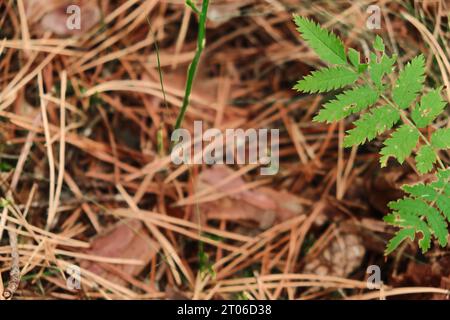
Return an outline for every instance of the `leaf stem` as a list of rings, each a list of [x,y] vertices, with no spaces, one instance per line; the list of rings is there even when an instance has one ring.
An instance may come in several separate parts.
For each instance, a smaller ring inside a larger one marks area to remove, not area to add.
[[[177,117],[176,122],[174,129],[176,130],[180,128],[182,123],[188,106],[193,83],[200,58],[205,45],[206,25],[207,13],[209,2],[209,0],[203,0],[201,12],[198,11],[192,1],[188,0],[185,3],[195,11],[193,12],[199,13],[199,28],[197,40],[197,49],[194,58],[189,66],[184,95],[183,102],[180,112]]]

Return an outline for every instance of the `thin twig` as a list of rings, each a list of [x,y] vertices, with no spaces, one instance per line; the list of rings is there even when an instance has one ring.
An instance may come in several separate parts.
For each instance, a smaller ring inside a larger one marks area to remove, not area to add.
[[[20,283],[20,278],[19,257],[17,245],[17,235],[15,231],[9,230],[8,235],[9,233],[9,239],[11,250],[11,264],[10,277],[8,285],[3,293],[3,297],[6,299],[11,299],[18,287]]]

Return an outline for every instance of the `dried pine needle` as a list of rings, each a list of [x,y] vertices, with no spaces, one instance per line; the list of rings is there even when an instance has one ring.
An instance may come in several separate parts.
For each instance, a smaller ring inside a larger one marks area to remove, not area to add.
[[[8,235],[9,233],[9,241],[11,249],[11,261],[10,278],[7,286],[3,293],[3,297],[6,299],[11,299],[19,286],[20,282],[20,277],[19,256],[17,242],[17,235],[15,231],[9,230]]]

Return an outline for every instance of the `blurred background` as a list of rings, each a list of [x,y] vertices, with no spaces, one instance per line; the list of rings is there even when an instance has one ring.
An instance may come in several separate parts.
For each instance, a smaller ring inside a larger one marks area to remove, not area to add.
[[[292,20],[292,13],[311,18],[341,37],[347,46],[360,50],[365,60],[376,34],[384,38],[387,53],[399,55],[397,70],[418,53],[425,54],[429,86],[445,85],[444,96],[449,101],[449,1],[386,1],[210,0],[207,16],[206,40],[182,127],[192,131],[195,120],[202,120],[205,128],[280,129],[280,171],[274,176],[261,176],[256,165],[175,165],[170,161],[171,135],[183,101],[188,67],[195,56],[199,26],[198,14],[182,1],[138,0],[61,1],[0,0],[0,159],[2,204],[0,222],[0,291],[7,290],[11,271],[20,270],[21,279],[13,299],[360,299],[398,298],[443,299],[450,286],[450,258],[447,250],[436,246],[423,256],[415,243],[407,243],[388,257],[383,256],[386,244],[395,232],[381,220],[388,211],[387,203],[402,196],[401,184],[416,182],[418,177],[407,163],[380,170],[378,162],[379,140],[358,148],[343,149],[342,137],[352,123],[318,124],[311,120],[328,96],[299,94],[292,89],[297,81],[323,64],[300,37]],[[379,276],[378,289],[367,289],[368,266]],[[75,23],[79,12],[79,28],[69,29],[67,23]],[[439,121],[442,126],[448,125],[448,113]]]

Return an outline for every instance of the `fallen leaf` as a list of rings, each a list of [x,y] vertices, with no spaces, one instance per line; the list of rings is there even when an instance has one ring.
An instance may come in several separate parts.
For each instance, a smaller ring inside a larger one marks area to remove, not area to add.
[[[275,224],[289,219],[301,214],[303,211],[303,207],[296,196],[284,191],[279,191],[266,187],[260,187],[253,189],[231,194],[227,197],[201,204],[201,212],[207,220],[227,220],[234,221],[243,220],[256,222],[261,229],[267,229]],[[235,172],[226,166],[222,165],[217,165],[201,172],[198,179],[196,192],[200,192],[206,188],[213,186]],[[232,191],[245,186],[245,181],[240,177],[232,180],[228,183],[214,188],[215,192],[228,193]]]
[[[143,224],[138,220],[125,220],[118,223],[108,231],[94,239],[91,244],[91,248],[86,253],[92,255],[103,257],[130,259],[143,261],[141,265],[111,264],[101,263],[85,260],[81,261],[80,266],[106,279],[121,285],[126,284],[126,281],[118,274],[121,273],[134,277],[140,274],[148,263],[153,259],[160,248],[159,244],[149,236]],[[110,270],[112,268],[106,268],[106,266],[111,266],[120,272],[117,273]]]

